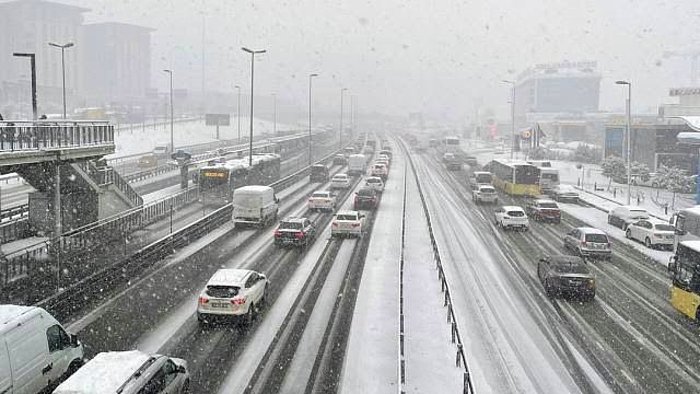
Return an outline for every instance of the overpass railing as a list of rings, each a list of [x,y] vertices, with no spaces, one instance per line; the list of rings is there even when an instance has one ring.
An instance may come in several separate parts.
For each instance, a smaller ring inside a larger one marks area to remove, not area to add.
[[[76,121],[0,121],[0,152],[30,151],[60,149],[93,146],[114,145],[114,130],[112,125],[105,121]]]

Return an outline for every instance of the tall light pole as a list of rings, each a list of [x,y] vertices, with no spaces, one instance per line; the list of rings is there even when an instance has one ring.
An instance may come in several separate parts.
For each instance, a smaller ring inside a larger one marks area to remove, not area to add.
[[[169,74],[170,90],[169,94],[170,98],[170,151],[171,153],[175,151],[174,142],[174,120],[173,97],[173,71],[170,69],[165,69],[162,71]]]
[[[35,53],[13,53],[13,56],[18,57],[27,57],[30,59],[31,75],[31,88],[32,100],[33,120],[38,120],[37,107],[36,79],[36,70]]]
[[[272,93],[273,101],[273,135],[277,137],[277,105],[276,94]]]
[[[626,103],[626,140],[627,162],[627,195],[626,202],[629,206],[631,202],[631,81],[619,80],[614,82],[619,85],[627,85],[628,89],[628,93]]]
[[[340,93],[340,117],[339,138],[339,149],[343,148],[342,147],[342,142],[343,124],[343,120],[344,100],[343,102],[344,96],[344,92],[348,90],[347,88],[341,88]]]
[[[309,166],[311,166],[313,162],[312,149],[312,82],[313,78],[319,75],[316,73],[310,73],[309,76],[309,103],[308,114],[309,118],[308,122],[309,144],[308,143],[309,149]]]
[[[237,104],[237,128],[238,138],[237,142],[240,143],[241,135],[240,111],[241,95],[241,87],[238,85],[233,86],[237,89],[237,97],[238,95]]]
[[[62,80],[62,88],[63,110],[63,119],[66,119],[66,84],[65,63],[65,59],[64,55],[65,53],[65,49],[72,47],[75,43],[70,42],[65,44],[61,45],[54,43],[50,43],[47,45],[61,49]]]
[[[515,139],[515,82],[508,80],[502,80],[502,82],[506,83],[511,85],[511,149],[510,158],[512,161],[514,157]]]
[[[252,167],[253,163],[253,114],[254,86],[254,59],[256,54],[261,54],[266,52],[266,50],[253,50],[243,47],[242,50],[246,52],[251,54],[251,86],[250,109],[250,120],[249,153],[249,166]]]

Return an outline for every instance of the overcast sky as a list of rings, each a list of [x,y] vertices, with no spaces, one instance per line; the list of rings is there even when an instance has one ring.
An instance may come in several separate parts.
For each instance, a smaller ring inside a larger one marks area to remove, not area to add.
[[[178,84],[194,90],[201,89],[201,57],[203,22],[205,27],[207,89],[226,89],[237,83],[248,89],[250,57],[239,48],[267,49],[269,53],[256,62],[256,95],[276,92],[278,97],[303,103],[307,100],[308,73],[317,72],[322,75],[314,81],[314,95],[322,104],[335,105],[342,85],[357,95],[360,109],[401,115],[416,111],[452,119],[463,119],[474,113],[474,100],[480,100],[507,116],[508,87],[498,81],[515,75],[532,64],[568,60],[596,60],[603,75],[601,109],[621,109],[624,105],[625,90],[613,84],[615,79],[630,78],[633,83],[633,103],[636,110],[651,110],[659,103],[672,101],[667,95],[669,85],[688,85],[690,60],[680,58],[663,58],[663,50],[690,50],[700,37],[700,0],[505,0],[489,1],[426,0],[331,1],[297,0],[236,1],[230,0],[187,1],[183,0],[57,0],[93,9],[85,15],[88,22],[114,21],[139,24],[153,28],[153,69],[171,67],[176,70]],[[154,87],[165,89],[166,78],[154,73]]]

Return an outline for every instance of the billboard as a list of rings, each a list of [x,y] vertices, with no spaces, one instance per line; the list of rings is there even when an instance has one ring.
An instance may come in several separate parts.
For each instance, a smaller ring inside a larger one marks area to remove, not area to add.
[[[205,114],[205,125],[210,126],[230,126],[230,114]]]

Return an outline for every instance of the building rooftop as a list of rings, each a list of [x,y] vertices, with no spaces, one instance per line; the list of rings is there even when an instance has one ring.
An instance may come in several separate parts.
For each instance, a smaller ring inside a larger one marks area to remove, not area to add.
[[[11,1],[0,2],[0,8],[8,9],[13,8],[28,7],[26,6],[36,7],[40,6],[47,7],[61,8],[68,11],[72,11],[82,13],[87,12],[92,10],[87,8],[70,5],[62,3],[42,0],[15,0]]]

